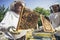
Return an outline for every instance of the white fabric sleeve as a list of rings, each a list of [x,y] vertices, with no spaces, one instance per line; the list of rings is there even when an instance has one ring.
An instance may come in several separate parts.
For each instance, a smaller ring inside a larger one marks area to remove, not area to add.
[[[3,28],[8,28],[9,24],[9,12],[7,12],[4,17],[0,24],[0,29]]]
[[[7,12],[4,17],[2,21],[1,22],[2,25],[0,25],[6,28],[8,27],[6,26],[10,26],[9,22],[10,24],[9,20],[10,22],[9,18],[10,20],[10,14],[11,13]]]
[[[12,38],[12,35],[7,31],[9,30],[7,30],[9,26],[11,26],[10,22],[10,18],[11,16],[9,10],[5,15],[3,19],[0,24],[0,30],[4,32],[8,37]]]

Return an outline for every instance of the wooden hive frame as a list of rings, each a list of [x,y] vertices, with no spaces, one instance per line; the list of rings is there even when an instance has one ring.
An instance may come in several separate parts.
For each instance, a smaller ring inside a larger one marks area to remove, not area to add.
[[[54,29],[49,21],[45,18],[44,19],[44,15],[40,15],[40,16],[42,23],[44,31],[45,32],[54,32]]]
[[[20,15],[17,27],[17,31],[18,30],[24,29],[22,30],[27,29],[34,28],[34,30],[37,26],[38,22],[38,16],[36,12],[29,10],[31,9],[25,8],[23,7],[21,12]]]

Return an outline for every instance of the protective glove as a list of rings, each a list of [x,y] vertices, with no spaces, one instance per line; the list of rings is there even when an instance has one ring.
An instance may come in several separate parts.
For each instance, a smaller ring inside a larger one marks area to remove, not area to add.
[[[8,26],[8,31],[15,31],[15,27],[14,26],[10,26],[9,28]]]
[[[21,32],[16,31],[16,28],[14,26],[10,26],[8,29],[9,32],[13,34],[19,34]]]
[[[7,29],[3,27],[1,27],[0,31],[5,32],[7,31]]]
[[[56,32],[60,32],[60,26],[56,28],[55,29]]]
[[[38,30],[41,32],[45,31],[43,30],[43,26],[40,26]]]

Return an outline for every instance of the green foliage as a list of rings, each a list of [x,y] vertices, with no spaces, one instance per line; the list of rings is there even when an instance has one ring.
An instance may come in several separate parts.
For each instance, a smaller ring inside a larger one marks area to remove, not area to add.
[[[4,17],[5,13],[10,9],[4,7],[4,5],[1,6],[0,4],[0,23]]]
[[[36,12],[40,14],[42,14],[46,16],[49,16],[49,10],[44,9],[44,8],[37,7],[33,10]]]
[[[42,14],[46,16],[49,16],[50,13],[49,10],[44,9],[44,8],[37,7],[33,10],[36,12],[40,14]],[[39,16],[38,21],[38,25],[41,26],[42,24]]]

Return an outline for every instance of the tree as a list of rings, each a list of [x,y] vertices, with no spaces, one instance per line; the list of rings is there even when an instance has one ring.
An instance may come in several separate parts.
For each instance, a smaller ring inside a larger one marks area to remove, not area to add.
[[[45,15],[46,17],[50,15],[50,14],[49,10],[44,9],[44,8],[37,7],[33,10],[39,14]],[[42,24],[42,23],[39,16],[38,21],[38,25],[41,26]]]
[[[44,8],[37,7],[33,10],[36,12],[40,14],[42,14],[46,16],[49,16],[49,10],[44,9]]]
[[[7,7],[6,9],[4,5],[1,6],[0,4],[0,23],[4,17],[5,13],[9,10]]]

